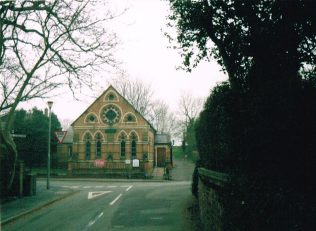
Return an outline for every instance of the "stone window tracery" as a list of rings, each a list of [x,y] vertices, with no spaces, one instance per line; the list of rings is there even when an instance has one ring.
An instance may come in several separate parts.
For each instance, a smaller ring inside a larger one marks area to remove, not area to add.
[[[104,123],[110,124],[111,125],[117,123],[120,119],[120,109],[115,105],[108,105],[103,109],[101,113],[101,117]]]

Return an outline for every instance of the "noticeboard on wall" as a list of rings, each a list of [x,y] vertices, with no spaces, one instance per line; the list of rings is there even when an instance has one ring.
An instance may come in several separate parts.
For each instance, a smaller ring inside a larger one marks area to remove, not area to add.
[[[133,159],[132,166],[135,167],[139,167],[139,160],[137,159]]]

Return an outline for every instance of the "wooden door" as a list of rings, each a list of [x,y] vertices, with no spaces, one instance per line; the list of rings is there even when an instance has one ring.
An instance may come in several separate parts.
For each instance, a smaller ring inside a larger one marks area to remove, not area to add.
[[[159,167],[163,167],[165,166],[166,156],[166,148],[157,148],[157,166]]]

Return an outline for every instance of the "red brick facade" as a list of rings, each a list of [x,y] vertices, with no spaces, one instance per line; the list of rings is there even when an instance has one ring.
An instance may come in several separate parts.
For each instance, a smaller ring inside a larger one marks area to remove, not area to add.
[[[141,172],[149,176],[157,159],[155,155],[155,141],[156,131],[146,119],[123,97],[111,86],[98,98],[72,123],[71,127],[68,131],[63,143],[58,146],[58,154],[60,161],[68,162],[68,168],[70,173],[102,173],[107,170],[122,172]],[[170,160],[170,151],[166,151],[166,159]],[[100,165],[103,159],[104,166]]]

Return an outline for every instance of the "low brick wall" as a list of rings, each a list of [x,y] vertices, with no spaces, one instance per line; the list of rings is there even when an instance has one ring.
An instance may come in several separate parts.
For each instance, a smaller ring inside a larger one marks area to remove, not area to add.
[[[219,195],[224,186],[224,185],[227,180],[227,176],[226,174],[204,169],[199,168],[198,196],[199,200],[200,215],[201,221],[205,230],[210,231],[223,231],[223,208],[219,200]]]
[[[218,191],[207,185],[200,179],[199,182],[198,190],[200,214],[200,217],[204,227],[204,230],[211,231],[221,231],[224,229],[222,228],[223,220],[222,222],[223,209],[218,199]]]
[[[120,177],[127,178],[150,178],[152,171],[152,162],[140,162],[139,167],[132,167],[131,165],[120,162],[107,162],[104,166],[100,168],[95,166],[95,163],[92,161],[80,161],[76,162],[68,162],[68,176],[75,176],[98,177],[107,177],[122,178]]]

